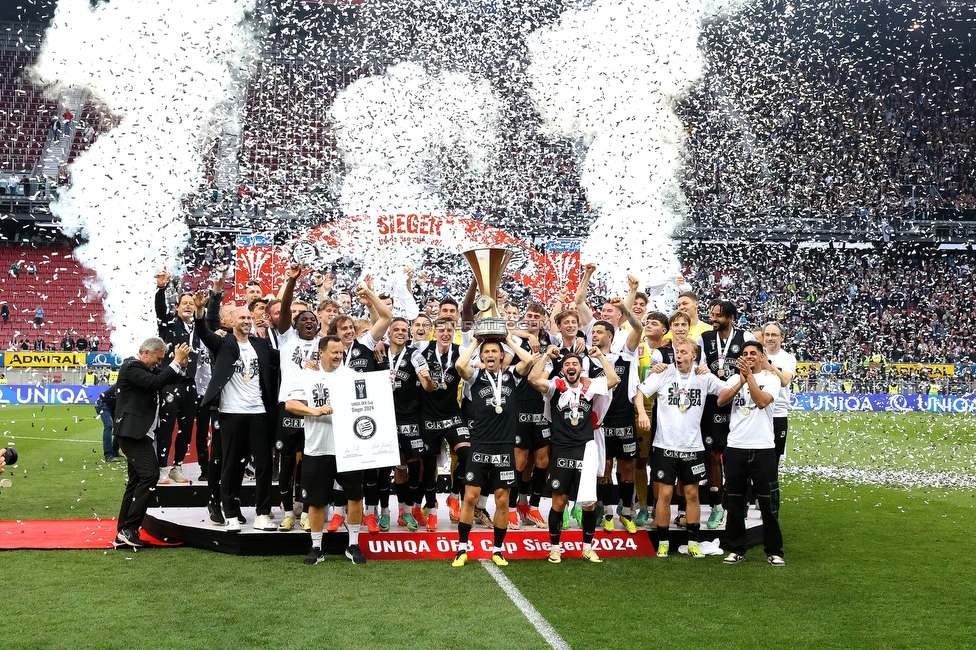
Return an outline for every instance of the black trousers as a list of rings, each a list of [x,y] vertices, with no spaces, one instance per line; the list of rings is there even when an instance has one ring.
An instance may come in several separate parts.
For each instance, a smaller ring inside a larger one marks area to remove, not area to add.
[[[764,549],[767,555],[783,555],[783,539],[778,520],[779,503],[778,466],[778,456],[775,448],[763,449],[748,449],[726,448],[723,457],[725,470],[727,509],[727,542],[731,551],[743,555],[747,550],[745,536],[745,519],[747,511],[746,491],[750,481],[758,501],[762,519]]]
[[[256,489],[256,515],[267,515],[271,512],[272,464],[272,442],[274,427],[274,418],[266,414],[239,414],[219,413],[222,453],[220,487],[221,501],[225,517],[235,517],[240,515],[240,496],[245,468],[252,456],[254,461]]]
[[[202,471],[209,469],[209,451],[208,442],[211,423],[211,414],[216,412],[209,407],[201,407],[200,402],[203,397],[198,395],[196,409],[195,445],[199,466]]]
[[[220,430],[220,423],[219,412],[214,408],[206,408],[210,412],[211,424],[211,432],[210,436],[211,440],[208,463],[208,476],[207,481],[212,503],[221,504],[220,488],[222,467],[221,463],[222,453],[222,438]]]
[[[116,438],[127,460],[128,477],[122,500],[118,521],[118,531],[127,528],[138,529],[141,525],[149,504],[150,495],[157,482],[159,473],[153,441],[147,436],[137,440],[123,437]]]
[[[193,432],[193,427],[197,412],[197,393],[193,380],[184,380],[179,383],[165,387],[162,393],[162,399],[159,416],[160,420],[156,435],[156,449],[158,453],[158,467],[168,467],[169,450],[173,445],[174,424],[178,427],[173,461],[178,464],[182,463],[188,451]]]

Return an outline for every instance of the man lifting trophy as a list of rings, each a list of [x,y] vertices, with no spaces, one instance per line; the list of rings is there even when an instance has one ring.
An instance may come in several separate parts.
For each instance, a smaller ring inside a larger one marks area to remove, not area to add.
[[[475,304],[475,334],[479,340],[504,340],[508,333],[506,320],[498,314],[496,302],[497,292],[505,269],[514,255],[514,252],[499,248],[477,248],[462,253],[473,271],[480,295]]]

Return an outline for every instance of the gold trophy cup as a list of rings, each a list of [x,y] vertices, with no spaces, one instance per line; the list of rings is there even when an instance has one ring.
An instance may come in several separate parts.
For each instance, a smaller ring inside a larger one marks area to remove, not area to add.
[[[507,265],[514,255],[514,251],[498,248],[479,248],[466,251],[463,254],[473,271],[480,295],[475,304],[475,334],[480,339],[505,339],[507,335],[507,322],[499,316],[496,304],[498,288]]]

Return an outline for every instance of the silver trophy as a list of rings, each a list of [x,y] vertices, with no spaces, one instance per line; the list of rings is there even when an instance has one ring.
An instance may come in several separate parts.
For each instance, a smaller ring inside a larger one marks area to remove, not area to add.
[[[506,339],[508,331],[506,320],[499,316],[496,303],[497,291],[506,267],[514,255],[514,251],[498,248],[477,248],[462,253],[473,271],[480,295],[475,304],[475,334],[480,340],[493,339]]]

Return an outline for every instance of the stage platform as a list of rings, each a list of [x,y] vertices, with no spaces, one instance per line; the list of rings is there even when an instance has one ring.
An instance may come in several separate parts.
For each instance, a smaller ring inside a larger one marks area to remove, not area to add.
[[[311,544],[310,535],[297,526],[291,532],[253,530],[254,507],[244,507],[243,513],[247,520],[239,533],[226,533],[222,527],[211,523],[204,507],[167,506],[149,509],[143,526],[148,533],[165,542],[236,555],[306,555]],[[392,499],[391,510],[393,519],[391,531],[372,535],[363,528],[359,540],[365,556],[370,560],[425,559],[450,559],[457,551],[457,526],[450,523],[446,504],[438,509],[438,530],[410,532],[396,524],[397,503]],[[641,528],[633,536],[622,530],[618,521],[615,532],[608,533],[598,524],[593,544],[602,557],[652,557],[658,541],[657,532]],[[544,559],[549,551],[548,530],[534,527],[508,531],[505,539],[506,555],[510,559]],[[476,522],[470,536],[469,556],[473,559],[488,558],[493,544],[492,530]],[[582,550],[582,533],[574,521],[568,531],[564,531],[561,538],[565,558],[578,557]],[[336,533],[324,533],[323,549],[326,554],[342,554],[348,543],[348,536],[344,529]],[[761,545],[761,521],[758,511],[749,510],[748,542],[750,546]],[[669,531],[672,554],[677,554],[678,547],[687,543],[687,531],[672,526]],[[724,541],[724,524],[714,531],[701,527],[700,542]],[[271,512],[276,522],[283,520],[282,512],[277,507]],[[549,500],[543,499],[540,510],[547,517]],[[708,508],[703,506],[702,521],[706,521],[709,514]],[[446,495],[439,495],[440,504],[446,502]],[[495,510],[489,498],[489,511]],[[671,520],[677,515],[673,507]]]

